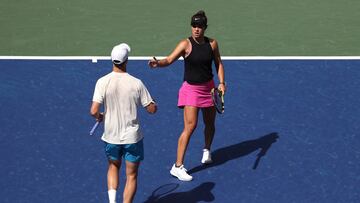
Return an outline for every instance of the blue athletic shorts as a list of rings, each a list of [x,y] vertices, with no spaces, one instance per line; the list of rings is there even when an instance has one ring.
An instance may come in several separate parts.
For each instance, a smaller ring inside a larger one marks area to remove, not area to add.
[[[131,144],[114,144],[106,143],[105,141],[105,153],[109,160],[116,161],[120,161],[123,156],[126,161],[135,162],[139,162],[143,160],[144,158],[144,153],[143,140],[140,140],[139,142]]]

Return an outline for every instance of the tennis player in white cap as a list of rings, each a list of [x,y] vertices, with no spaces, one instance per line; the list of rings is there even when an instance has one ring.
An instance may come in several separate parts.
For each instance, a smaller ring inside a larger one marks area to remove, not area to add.
[[[157,106],[142,81],[130,75],[127,71],[128,55],[130,51],[129,45],[123,43],[114,47],[111,53],[111,59],[113,63],[112,72],[102,77],[97,81],[94,92],[92,105],[90,111],[91,115],[98,121],[104,121],[104,130],[102,138],[105,144],[105,151],[108,161],[108,167],[107,178],[109,202],[116,203],[116,193],[119,183],[119,171],[122,159],[125,159],[126,167],[126,182],[123,193],[123,203],[129,203],[133,201],[137,187],[137,180],[138,170],[140,163],[144,158],[143,141],[143,135],[140,128],[137,111],[137,106],[143,106],[151,115],[157,111]],[[104,112],[99,112],[102,104],[104,107]]]

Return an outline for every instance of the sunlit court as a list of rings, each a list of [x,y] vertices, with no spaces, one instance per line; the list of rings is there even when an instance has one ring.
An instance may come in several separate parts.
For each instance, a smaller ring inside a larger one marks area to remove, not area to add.
[[[129,60],[128,72],[142,79],[158,103],[158,114],[150,115],[140,108],[141,123],[144,134],[145,158],[140,167],[138,189],[134,202],[357,202],[359,198],[358,186],[359,180],[360,141],[358,135],[360,93],[359,89],[360,65],[359,60],[226,60],[228,90],[225,96],[225,113],[216,117],[216,132],[212,149],[214,163],[209,165],[200,164],[204,135],[201,121],[194,133],[186,153],[185,163],[194,180],[190,182],[182,182],[170,175],[169,171],[175,159],[177,140],[182,128],[182,110],[176,106],[178,89],[182,82],[182,61],[177,62],[166,70],[148,69],[146,60]],[[0,165],[2,202],[107,202],[106,177],[107,163],[101,139],[102,126],[90,137],[89,132],[95,120],[88,114],[96,79],[111,70],[111,61],[99,59],[96,63],[89,60],[1,60],[0,90],[1,116],[1,153]],[[124,183],[124,172],[122,168],[119,182]]]
[[[360,0],[337,1],[287,0],[267,1],[263,0],[251,1],[232,0],[222,1],[204,0],[200,1],[162,0],[101,1],[89,0],[63,1],[36,0],[27,2],[0,0],[0,203],[121,203],[291,203],[360,203],[359,187],[360,183],[360,37]],[[226,90],[222,106],[222,90]]]

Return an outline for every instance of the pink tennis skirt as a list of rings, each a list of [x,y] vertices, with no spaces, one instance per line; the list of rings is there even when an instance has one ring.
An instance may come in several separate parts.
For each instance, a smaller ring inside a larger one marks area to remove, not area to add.
[[[178,98],[178,106],[179,108],[183,108],[185,106],[192,106],[201,108],[210,107],[214,105],[212,100],[211,93],[211,89],[215,87],[214,82],[213,80],[210,81],[205,83],[194,85],[192,85],[184,81],[179,91]]]

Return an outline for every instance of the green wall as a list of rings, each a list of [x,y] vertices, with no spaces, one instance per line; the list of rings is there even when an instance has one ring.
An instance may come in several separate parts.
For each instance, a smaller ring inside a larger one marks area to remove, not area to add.
[[[221,55],[227,56],[360,56],[360,1],[352,0],[277,0],[273,1],[265,0],[230,0],[226,1],[204,0],[191,1],[179,0],[104,0],[100,1],[90,0],[0,0],[0,55],[79,56],[85,55],[107,56],[114,45],[120,42],[126,42],[130,44],[133,56],[168,55],[180,40],[190,35],[190,16],[200,9],[204,9],[208,17],[209,25],[206,35],[219,40]]]

